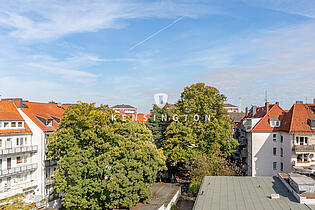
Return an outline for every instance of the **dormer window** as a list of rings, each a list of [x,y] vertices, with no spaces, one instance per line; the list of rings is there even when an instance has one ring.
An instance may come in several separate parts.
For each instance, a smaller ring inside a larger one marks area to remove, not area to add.
[[[48,127],[52,127],[53,125],[53,120],[51,119],[47,119],[46,122],[46,126]]]
[[[281,123],[281,122],[279,118],[270,118],[270,126],[273,127],[280,127]]]
[[[53,125],[53,119],[45,119],[41,117],[37,116],[36,117],[47,127],[52,127]]]
[[[313,117],[309,118],[308,122],[309,120],[309,124],[311,128],[311,129],[315,129],[315,117]]]

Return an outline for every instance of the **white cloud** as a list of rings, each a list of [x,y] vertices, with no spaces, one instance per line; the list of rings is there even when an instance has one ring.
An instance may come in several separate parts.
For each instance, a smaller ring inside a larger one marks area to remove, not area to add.
[[[22,0],[13,2],[8,0],[5,4],[3,1],[0,7],[0,24],[11,28],[11,36],[27,41],[42,40],[49,40],[56,39],[71,33],[82,32],[93,32],[101,29],[116,28],[122,27],[124,23],[120,21],[128,19],[156,17],[157,18],[175,18],[180,16],[193,17],[197,17],[206,13],[221,13],[218,9],[201,4],[173,1],[168,0],[156,2],[136,1],[125,1],[121,0],[111,1],[102,1],[98,0],[84,1],[53,1],[45,2],[37,0],[27,1]]]
[[[215,65],[209,66],[208,73],[203,74],[196,79],[204,81],[211,85],[216,86],[232,99],[237,104],[239,96],[246,100],[248,106],[252,103],[263,103],[265,90],[268,90],[270,100],[279,100],[289,108],[295,100],[314,97],[315,79],[315,50],[313,47],[315,43],[313,36],[315,32],[315,23],[309,23],[271,31],[267,31],[245,37],[239,42],[234,45],[227,45],[213,51],[220,52],[213,55],[211,50],[205,52],[201,59],[206,63],[213,61],[212,56],[224,58],[225,64],[219,68]],[[244,58],[241,58],[242,53],[248,55]],[[238,59],[237,66],[234,61]],[[206,61],[208,57],[211,61]]]
[[[287,13],[299,15],[304,16],[310,18],[315,18],[315,1],[311,0],[260,0],[243,0],[243,2],[245,2],[251,5],[262,7],[270,9]]]

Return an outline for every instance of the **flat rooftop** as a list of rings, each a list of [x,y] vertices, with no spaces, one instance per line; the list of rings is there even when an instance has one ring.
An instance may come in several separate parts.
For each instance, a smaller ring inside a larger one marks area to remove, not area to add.
[[[152,192],[151,203],[149,204],[144,204],[140,203],[131,209],[134,210],[157,210],[161,208],[162,205],[167,206],[176,193],[181,189],[180,185],[168,183],[154,183],[152,187],[151,188]]]
[[[299,203],[281,182],[278,177],[244,177],[222,176],[206,176],[204,179],[194,206],[194,210],[206,210],[210,209],[223,210],[267,210],[272,209],[276,210],[281,209],[308,210],[313,209],[315,210],[315,206],[308,205]],[[279,194],[281,198],[275,199],[271,199],[270,194]]]
[[[295,173],[289,173],[289,177],[296,183],[300,185],[315,185],[315,180],[312,178],[308,176]]]

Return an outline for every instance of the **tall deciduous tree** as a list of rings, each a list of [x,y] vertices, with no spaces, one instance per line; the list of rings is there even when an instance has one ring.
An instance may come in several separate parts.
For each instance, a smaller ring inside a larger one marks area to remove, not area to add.
[[[162,143],[165,139],[165,132],[167,128],[170,124],[171,123],[171,119],[172,107],[168,104],[167,104],[162,108],[160,108],[156,105],[153,106],[153,108],[150,113],[151,115],[146,124],[146,125],[151,131],[153,135],[154,141],[158,148],[160,148],[162,144]]]
[[[63,204],[66,208],[81,209],[99,209],[123,207],[129,208],[135,205],[139,202],[148,202],[151,195],[151,184],[155,181],[157,172],[165,167],[164,164],[165,158],[161,150],[158,150],[153,143],[151,132],[141,123],[131,121],[128,117],[124,118],[116,113],[107,106],[102,106],[96,108],[94,104],[81,103],[72,106],[64,112],[64,117],[61,122],[57,131],[50,136],[48,147],[48,155],[54,159],[58,160],[58,167],[54,174],[54,186],[55,192],[64,192]]]
[[[196,158],[198,154],[209,154],[216,150],[220,156],[227,157],[232,153],[237,145],[237,142],[232,137],[232,132],[233,124],[230,118],[227,117],[227,113],[223,106],[226,97],[215,88],[210,86],[207,86],[203,83],[197,83],[185,88],[180,99],[176,104],[174,113],[179,116],[179,120],[171,123],[166,132],[166,140],[163,144],[163,148],[167,156],[167,160],[170,165],[175,165],[179,163],[191,163]]]

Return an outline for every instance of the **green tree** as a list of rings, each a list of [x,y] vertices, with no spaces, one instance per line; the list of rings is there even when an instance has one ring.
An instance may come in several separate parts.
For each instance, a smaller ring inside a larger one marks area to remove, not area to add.
[[[229,176],[240,175],[240,172],[236,164],[221,156],[218,151],[214,151],[210,153],[206,155],[207,154],[199,154],[192,163],[189,167],[190,169],[190,179],[192,180],[189,189],[188,193],[193,196],[196,196],[198,192],[204,176]]]
[[[163,148],[167,157],[168,165],[174,165],[181,163],[188,165],[200,154],[209,154],[215,151],[220,155],[227,158],[234,150],[238,143],[232,138],[232,132],[233,124],[226,111],[223,106],[226,97],[213,87],[207,86],[203,83],[198,83],[185,88],[180,99],[176,104],[174,114],[179,115],[179,120],[171,123],[166,132],[166,139],[163,144]]]
[[[154,105],[152,110],[150,112],[151,115],[146,124],[147,128],[151,130],[154,140],[154,141],[158,148],[160,148],[162,144],[162,143],[165,139],[165,132],[167,128],[171,122],[171,114],[172,109],[170,105],[166,104],[163,108],[160,108],[156,105]]]
[[[64,112],[64,116],[57,131],[49,137],[48,152],[48,156],[58,161],[58,167],[54,175],[54,186],[55,192],[64,192],[63,205],[68,209],[81,209],[130,208],[140,202],[148,202],[151,195],[151,186],[154,182],[158,171],[164,169],[165,158],[161,150],[158,150],[153,143],[152,134],[142,123],[131,121],[128,117],[124,118],[116,113],[107,106],[102,105],[96,108],[94,104],[81,103],[72,106]]]
[[[0,210],[14,210],[18,209],[25,210],[35,209],[35,205],[32,203],[28,203],[24,201],[25,197],[23,194],[17,194],[8,198],[7,198],[1,202],[0,203]]]

